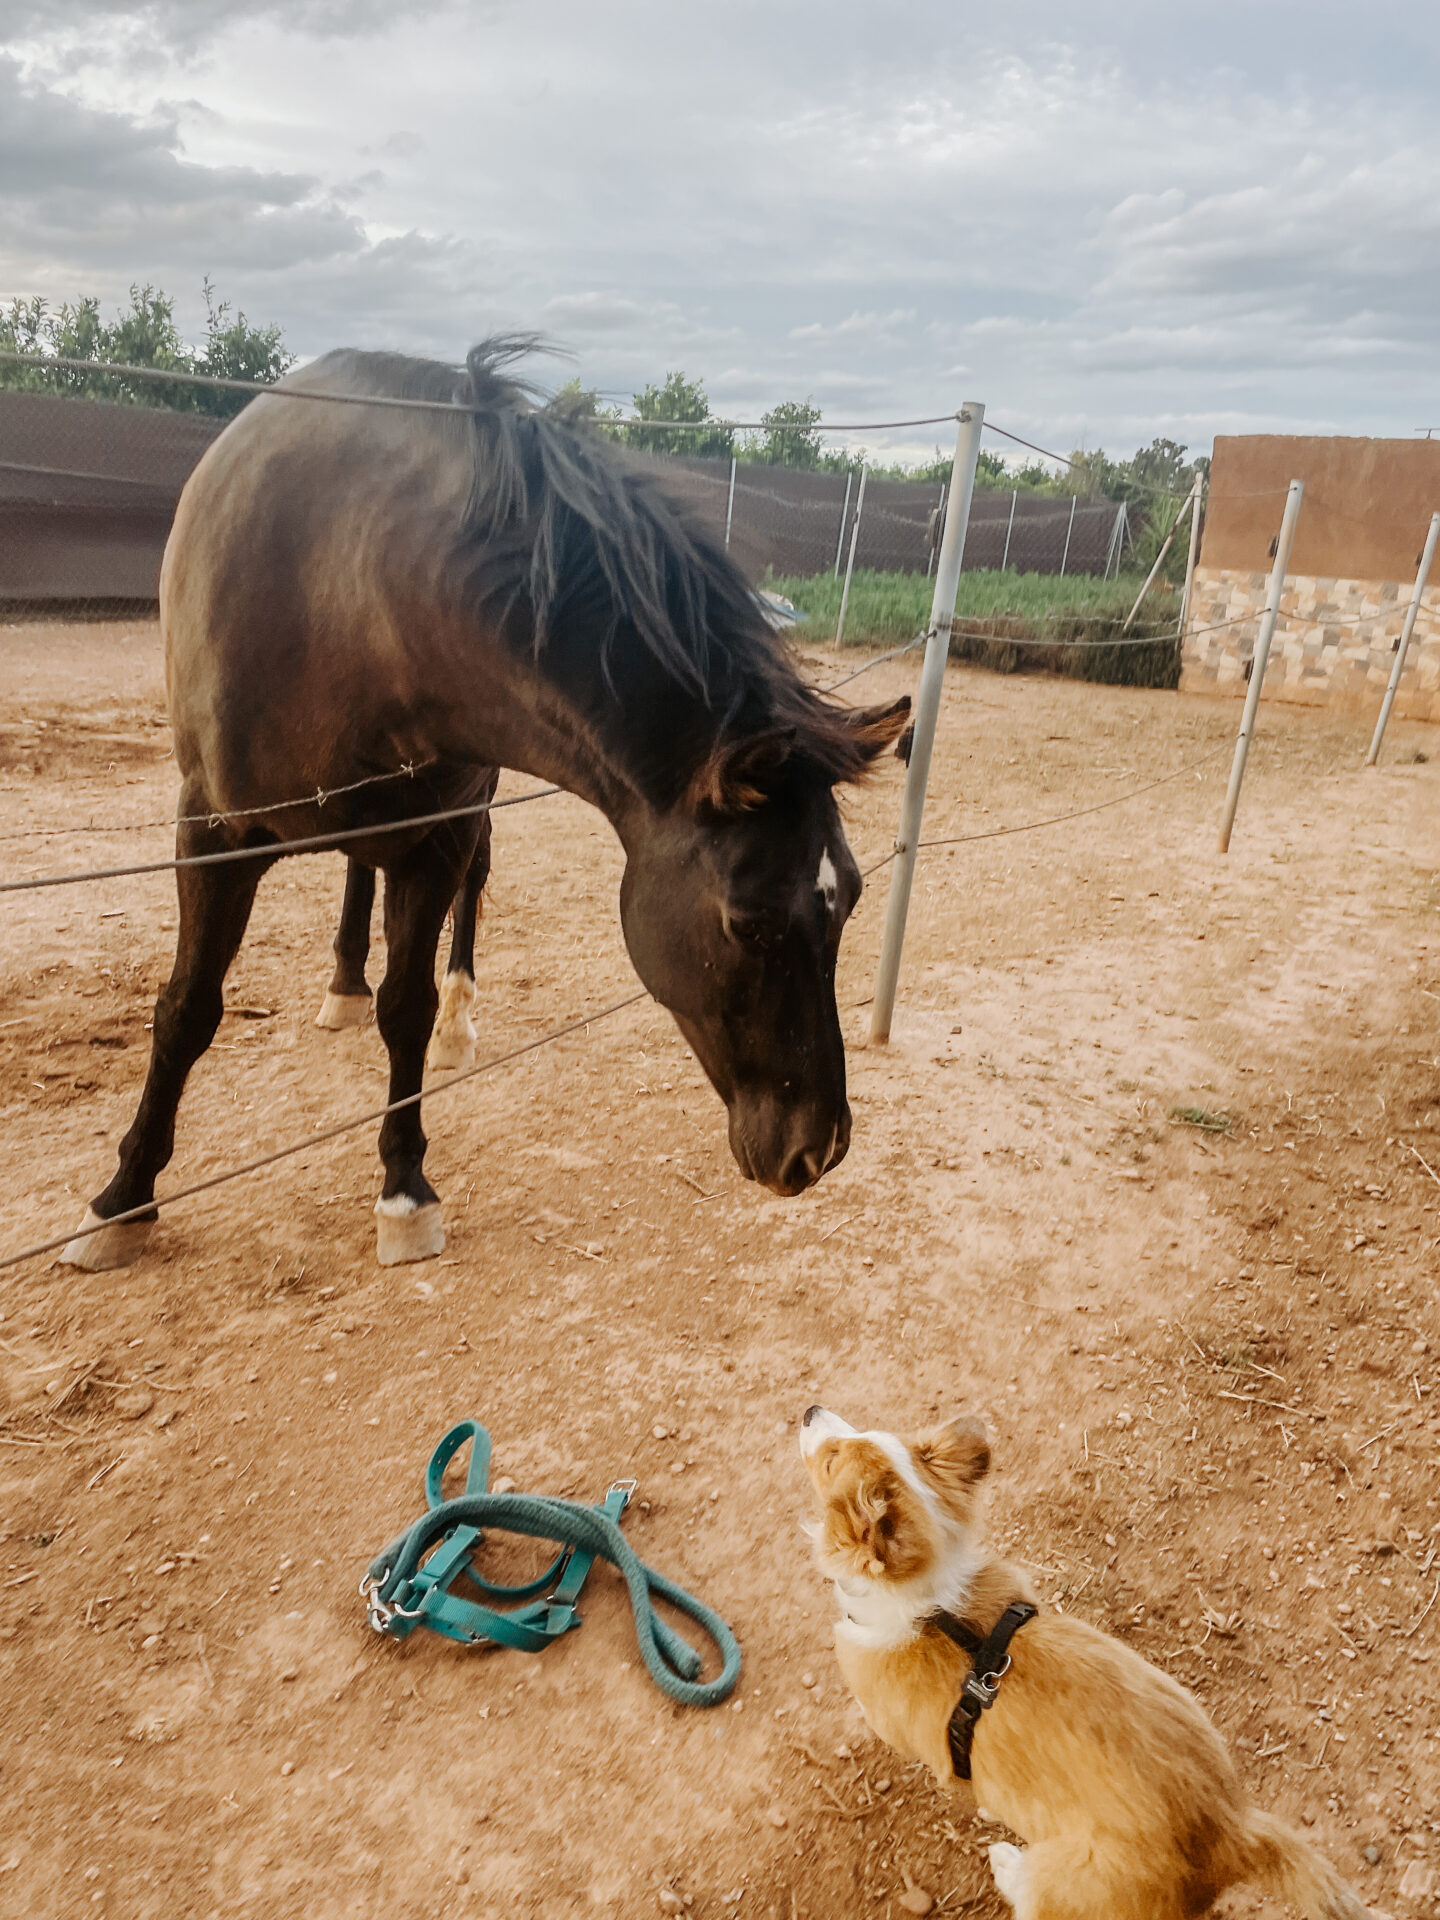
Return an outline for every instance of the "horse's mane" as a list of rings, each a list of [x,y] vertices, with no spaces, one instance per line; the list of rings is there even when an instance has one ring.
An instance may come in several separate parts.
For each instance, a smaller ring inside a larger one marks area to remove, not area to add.
[[[468,435],[473,479],[459,539],[474,592],[507,617],[524,608],[538,659],[582,611],[589,625],[599,612],[601,663],[610,678],[626,650],[638,644],[672,682],[696,696],[714,714],[716,737],[771,728],[793,730],[796,751],[831,782],[861,778],[870,757],[855,731],[801,679],[783,644],[769,626],[742,571],[689,508],[670,494],[663,475],[648,469],[560,398],[547,403],[510,369],[540,343],[534,335],[496,335],[473,347],[463,370],[398,354],[349,352],[327,357],[326,371],[341,374],[346,390],[449,402],[472,411],[470,419],[416,413],[417,421]]]

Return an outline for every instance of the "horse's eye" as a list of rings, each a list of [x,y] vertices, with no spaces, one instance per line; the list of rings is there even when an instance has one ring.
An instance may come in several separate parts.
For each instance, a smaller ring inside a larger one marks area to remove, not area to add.
[[[767,921],[760,917],[731,911],[725,915],[726,933],[745,946],[761,947],[770,943],[774,937],[773,930]]]

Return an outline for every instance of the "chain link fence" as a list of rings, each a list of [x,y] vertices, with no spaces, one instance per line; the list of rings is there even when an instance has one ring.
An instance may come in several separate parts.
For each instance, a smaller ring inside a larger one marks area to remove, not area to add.
[[[185,479],[225,424],[198,414],[0,390],[0,617],[140,617],[154,609],[163,547]],[[862,501],[858,476],[679,456],[639,456],[660,470],[720,537],[750,575],[812,575],[843,569],[853,536],[857,568],[886,572],[929,572],[937,555],[944,496],[942,485],[867,477]],[[1100,574],[1117,562],[1127,528],[1114,502],[979,490],[973,499],[964,566],[1049,574]]]

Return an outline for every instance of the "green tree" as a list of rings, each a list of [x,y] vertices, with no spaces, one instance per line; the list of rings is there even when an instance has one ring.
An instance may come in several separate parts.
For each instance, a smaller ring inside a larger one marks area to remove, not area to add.
[[[819,436],[820,408],[808,400],[780,402],[760,416],[764,434],[751,440],[743,450],[744,456],[758,463],[813,470],[821,465],[821,450]]]
[[[172,297],[147,284],[131,286],[129,306],[108,323],[102,319],[98,297],[85,296],[52,310],[44,300],[14,300],[0,316],[0,348],[39,360],[80,360],[273,384],[293,364],[278,327],[252,327],[243,312],[232,314],[229,304],[218,302],[208,278],[204,284],[208,326],[204,348],[197,352],[179,335]],[[0,364],[0,388],[36,391],[231,417],[247,403],[247,397],[181,380],[170,382],[60,366]]]
[[[668,371],[662,386],[652,384],[633,396],[635,413],[640,421],[677,421],[701,423],[711,420],[708,398],[702,383],[688,378],[682,371]],[[625,430],[626,443],[643,451],[729,457],[735,448],[732,429],[717,424],[708,430],[677,433],[630,423]]]

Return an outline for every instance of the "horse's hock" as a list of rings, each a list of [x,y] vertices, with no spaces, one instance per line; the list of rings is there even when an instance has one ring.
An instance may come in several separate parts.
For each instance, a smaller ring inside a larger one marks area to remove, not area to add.
[[[1265,607],[1271,552],[1290,479],[1301,479],[1306,487],[1266,675],[1266,698],[1343,710],[1374,712],[1384,692],[1431,515],[1440,505],[1440,442],[1277,436],[1217,437],[1206,522],[1182,653],[1181,691],[1245,695],[1257,626]],[[1396,697],[1397,717],[1440,721],[1440,580],[1432,579],[1421,606]]]

